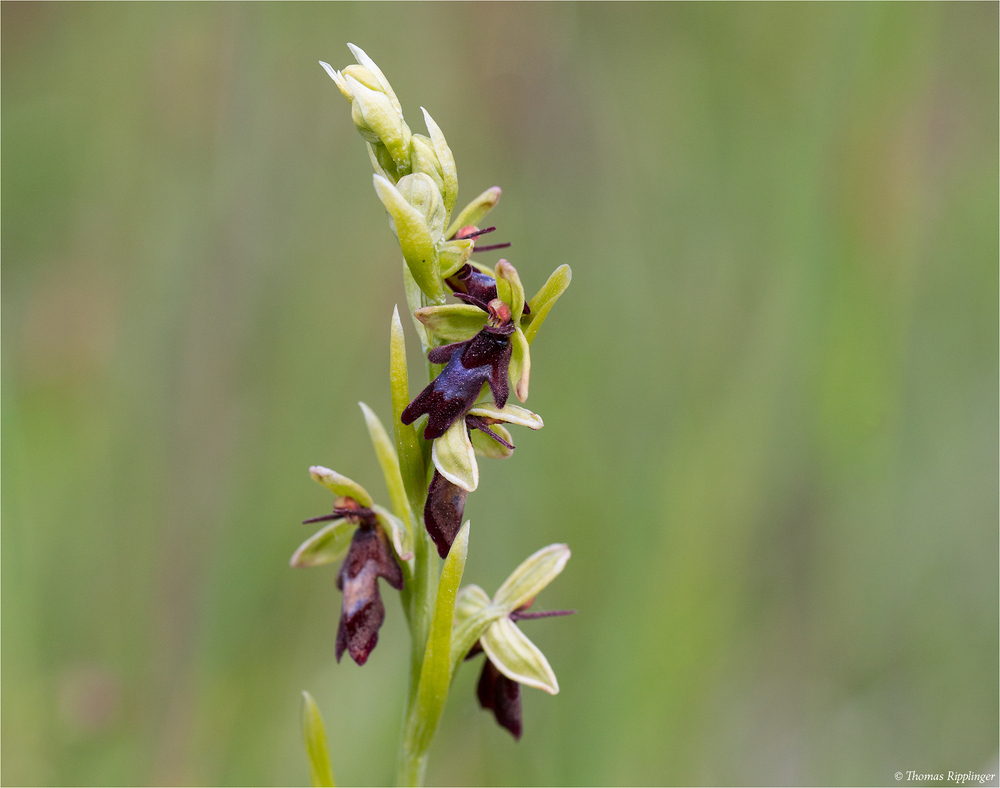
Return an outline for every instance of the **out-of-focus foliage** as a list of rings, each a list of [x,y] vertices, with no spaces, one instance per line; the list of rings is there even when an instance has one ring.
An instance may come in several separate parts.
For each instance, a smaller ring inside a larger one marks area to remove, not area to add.
[[[888,783],[896,770],[982,770],[996,760],[998,675],[998,253],[997,4],[3,4],[2,9],[2,681],[2,779],[5,784],[296,784],[308,779],[300,738],[301,690],[311,691],[323,711],[336,775],[347,785],[390,782],[407,676],[400,605],[387,595],[388,620],[368,665],[334,664],[336,566],[300,573],[286,563],[330,498],[307,477],[310,464],[336,467],[387,500],[357,399],[389,419],[388,340],[393,303],[403,303],[399,256],[343,98],[316,61],[349,64],[348,40],[365,48],[389,77],[409,117],[423,104],[446,133],[462,174],[460,203],[497,183],[504,197],[490,216],[530,294],[559,263],[571,263],[575,279],[533,349],[531,409],[545,415],[545,429],[520,438],[514,460],[483,463],[481,490],[471,497],[468,580],[493,589],[532,550],[567,541],[574,555],[544,606],[580,609],[575,617],[521,625],[559,674],[559,696],[524,690],[525,737],[517,744],[474,701],[477,666],[462,666],[430,758],[430,784]]]

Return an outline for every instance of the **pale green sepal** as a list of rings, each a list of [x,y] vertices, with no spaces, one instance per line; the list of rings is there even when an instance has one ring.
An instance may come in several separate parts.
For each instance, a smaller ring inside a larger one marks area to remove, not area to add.
[[[498,590],[493,599],[494,604],[505,609],[508,613],[527,604],[561,572],[572,554],[567,544],[553,544],[541,549],[530,556],[516,568]]]
[[[409,154],[410,132],[398,111],[394,107],[386,94],[370,88],[360,82],[348,73],[344,77],[354,97],[352,105],[352,118],[358,130],[366,140],[372,143],[381,141],[389,151],[397,167],[409,167]]]
[[[330,787],[335,786],[333,771],[330,761],[324,724],[319,709],[313,698],[307,691],[303,691],[302,722],[303,737],[309,762],[310,774],[312,785],[318,787]]]
[[[458,191],[457,169],[453,155],[440,128],[425,109],[421,107],[424,118],[438,161],[443,182],[442,194],[447,212],[449,216],[454,207]]]
[[[294,568],[305,568],[323,565],[339,560],[347,553],[355,530],[358,526],[344,518],[339,518],[328,523],[320,530],[300,545],[291,558],[290,566]]]
[[[501,193],[500,187],[496,186],[488,189],[478,196],[465,207],[451,224],[445,234],[445,238],[451,238],[463,227],[470,225],[475,225],[498,203]]]
[[[378,417],[364,402],[358,402],[364,415],[369,434],[383,473],[392,506],[395,511],[403,520],[408,530],[412,530],[412,519],[410,509],[403,482],[396,449]]]
[[[414,312],[415,317],[433,333],[438,337],[446,342],[467,341],[475,335],[486,325],[487,313],[472,304],[448,304],[436,306],[424,307]]]
[[[376,191],[392,220],[393,230],[399,241],[404,258],[415,281],[422,291],[434,302],[443,303],[445,296],[442,283],[438,273],[437,251],[425,216],[407,201],[393,183],[385,177],[375,174],[373,180]]]
[[[411,536],[402,520],[381,506],[375,505],[372,508],[379,522],[389,535],[396,553],[401,561],[408,561],[413,558],[413,549]]]
[[[530,351],[528,341],[519,326],[511,337],[512,352],[509,367],[509,377],[519,401],[524,402],[528,396],[530,371]]]
[[[513,681],[543,690],[553,695],[558,693],[559,689],[556,677],[544,655],[521,631],[507,616],[495,620],[480,638],[480,642],[488,658],[500,672]]]
[[[513,454],[513,450],[498,442],[481,430],[475,429],[471,431],[470,438],[473,447],[478,455],[491,459],[507,459]],[[513,441],[509,432],[502,426],[498,424],[491,424],[490,429],[495,432],[513,446]]]
[[[423,172],[417,172],[400,178],[397,184],[397,188],[407,202],[423,215],[426,221],[432,239],[436,244],[442,239],[446,217],[445,209],[440,190],[431,176]]]
[[[414,749],[419,752],[426,751],[437,727],[446,700],[451,677],[451,639],[456,597],[466,562],[469,538],[470,522],[466,521],[453,542],[442,569],[421,672],[415,718],[411,717],[410,723],[413,728]]]
[[[410,142],[410,165],[411,173],[424,173],[432,179],[443,197],[444,184],[436,152],[430,139],[420,134],[412,134]]]
[[[320,64],[335,83],[340,91],[348,100],[353,101],[353,96],[347,83],[342,74],[336,70],[329,64],[323,61],[319,61]]]
[[[456,625],[452,636],[452,643],[451,658],[453,675],[458,666],[482,635],[493,622],[508,615],[509,611],[502,607],[491,604],[470,613],[460,621],[456,621]]]
[[[433,441],[432,450],[432,460],[437,470],[450,482],[470,492],[475,491],[478,485],[479,473],[474,450],[464,418],[457,418],[442,436]]]
[[[482,588],[475,584],[471,584],[462,588],[457,595],[454,628],[459,627],[466,619],[479,612],[491,604],[490,598]]]
[[[361,485],[338,473],[322,466],[311,466],[309,471],[312,478],[338,495],[352,498],[365,508],[370,508],[373,503],[373,499]]]
[[[530,314],[523,317],[527,324],[524,333],[528,343],[530,345],[553,304],[568,287],[572,278],[571,268],[565,264],[560,266],[554,271],[545,284],[529,302]]]
[[[516,269],[507,261],[502,259],[496,264],[495,275],[498,297],[511,308],[511,316],[515,326],[519,325],[525,303],[523,287]]]
[[[447,241],[441,245],[439,252],[439,266],[441,279],[446,279],[456,273],[469,259],[475,245],[475,239],[457,239],[455,240]]]
[[[421,450],[416,431],[412,425],[404,425],[401,421],[401,414],[409,403],[408,376],[406,361],[405,339],[397,308],[394,308],[391,324],[390,337],[390,383],[394,430],[401,474],[409,502],[421,501],[426,488],[426,478]]]
[[[489,419],[496,419],[504,422],[528,427],[534,430],[541,429],[544,425],[542,418],[537,414],[527,409],[509,402],[502,408],[498,408],[493,402],[486,401],[477,403],[468,411],[469,415],[478,416]]]
[[[400,114],[402,114],[401,106],[389,82],[383,73],[371,58],[359,47],[348,42],[348,46],[358,63],[372,73],[378,81],[382,89],[389,98],[393,105]]]

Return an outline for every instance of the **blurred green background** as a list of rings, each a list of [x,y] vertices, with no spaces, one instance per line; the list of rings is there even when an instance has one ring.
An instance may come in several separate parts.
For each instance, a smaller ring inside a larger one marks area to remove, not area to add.
[[[394,594],[379,645],[365,668],[332,660],[339,601],[334,567],[293,572],[287,559],[332,500],[306,473],[314,462],[342,470],[387,500],[356,401],[388,418],[387,341],[392,305],[403,302],[398,258],[347,103],[316,62],[351,63],[347,40],[364,47],[389,77],[415,132],[425,105],[445,132],[460,166],[461,203],[497,183],[505,196],[490,217],[531,294],[558,264],[571,263],[575,278],[534,347],[531,407],[545,417],[545,430],[520,435],[514,460],[487,464],[467,511],[474,523],[466,579],[492,591],[522,558],[549,542],[568,541],[574,557],[538,607],[577,607],[578,616],[522,625],[553,663],[562,693],[524,692],[525,738],[517,744],[474,701],[478,664],[461,669],[432,754],[428,782],[443,784],[895,784],[894,771],[996,770],[998,722],[998,4],[2,4],[2,438],[2,780],[6,785],[297,784],[309,779],[299,736],[300,690],[312,691],[326,717],[338,780],[364,786],[393,780],[408,643]]]

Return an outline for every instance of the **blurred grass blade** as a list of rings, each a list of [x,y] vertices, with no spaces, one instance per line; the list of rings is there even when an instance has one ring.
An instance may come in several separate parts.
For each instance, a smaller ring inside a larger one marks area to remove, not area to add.
[[[335,786],[332,767],[330,762],[324,725],[321,714],[313,698],[307,691],[303,691],[303,702],[302,713],[303,735],[309,761],[311,781],[313,786]]]

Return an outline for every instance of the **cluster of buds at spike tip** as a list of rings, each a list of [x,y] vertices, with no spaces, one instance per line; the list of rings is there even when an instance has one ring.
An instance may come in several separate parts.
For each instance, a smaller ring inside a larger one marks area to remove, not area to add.
[[[336,642],[336,658],[339,662],[345,649],[359,666],[364,664],[377,642],[379,629],[384,621],[385,611],[376,580],[381,577],[397,590],[403,588],[403,573],[398,559],[405,561],[413,557],[408,547],[409,536],[403,522],[381,507],[377,506],[364,488],[346,477],[320,465],[310,468],[311,477],[337,495],[333,512],[308,519],[303,523],[326,522],[325,526],[301,545],[290,560],[293,567],[308,567],[331,563],[347,554],[337,575],[336,584],[343,597]]]

